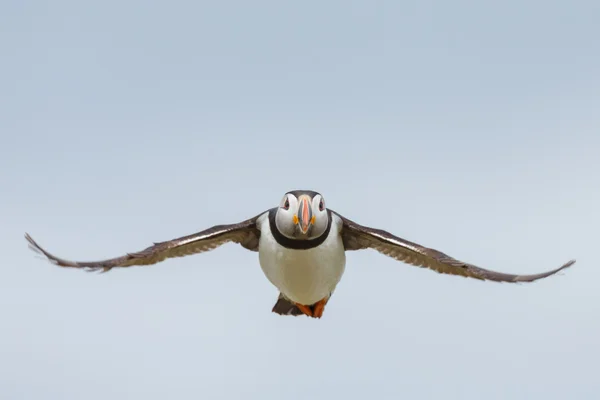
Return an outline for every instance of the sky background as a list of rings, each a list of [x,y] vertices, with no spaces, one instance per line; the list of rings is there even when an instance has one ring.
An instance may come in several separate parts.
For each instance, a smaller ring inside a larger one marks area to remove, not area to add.
[[[382,399],[597,399],[600,392],[600,270],[597,260],[600,193],[600,3],[596,1],[335,1],[321,2],[241,1],[101,2],[8,0],[0,4],[0,240],[3,259],[0,274],[0,398],[5,399]],[[270,312],[278,293],[261,273],[257,255],[231,243],[211,252],[154,265],[94,274],[57,268],[29,251],[23,236],[26,231],[54,254],[79,261],[109,258],[222,223],[237,222],[277,205],[284,192],[298,187],[321,191],[329,207],[360,223],[382,229],[483,267],[510,273],[538,273],[576,257],[575,267],[535,284],[498,284],[445,275],[403,264],[372,251],[348,253],[346,273],[321,320],[277,316]]]

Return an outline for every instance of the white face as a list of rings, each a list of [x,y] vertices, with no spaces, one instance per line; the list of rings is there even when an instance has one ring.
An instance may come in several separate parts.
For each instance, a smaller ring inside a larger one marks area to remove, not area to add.
[[[278,230],[285,236],[291,239],[306,240],[317,238],[323,234],[327,227],[329,218],[322,195],[317,194],[311,199],[309,195],[303,194],[298,197],[288,192],[283,198],[277,211],[275,220]]]

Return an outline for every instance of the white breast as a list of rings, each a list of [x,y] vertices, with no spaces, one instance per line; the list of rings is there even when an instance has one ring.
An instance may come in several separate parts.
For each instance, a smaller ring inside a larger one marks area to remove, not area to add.
[[[331,294],[340,280],[345,269],[345,252],[340,233],[342,222],[338,216],[332,215],[332,225],[327,238],[320,246],[311,249],[303,250],[288,249],[277,243],[271,232],[267,213],[259,218],[257,222],[261,232],[259,247],[259,259],[262,270],[271,283],[275,286],[289,299],[297,303],[305,305],[311,305]]]

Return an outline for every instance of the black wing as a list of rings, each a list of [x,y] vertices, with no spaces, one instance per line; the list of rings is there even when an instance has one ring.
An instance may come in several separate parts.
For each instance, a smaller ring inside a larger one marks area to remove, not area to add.
[[[29,234],[25,234],[26,239],[33,250],[46,256],[50,262],[62,267],[80,268],[90,270],[101,270],[105,272],[113,268],[155,264],[169,258],[185,256],[212,250],[228,242],[235,242],[252,251],[258,251],[260,232],[256,223],[260,214],[252,218],[236,224],[218,225],[197,233],[171,240],[157,243],[141,251],[124,255],[120,257],[100,261],[84,262],[70,261],[54,256],[36,243]]]
[[[571,260],[554,270],[532,275],[516,275],[497,272],[481,268],[474,265],[457,260],[437,250],[424,247],[398,237],[386,231],[362,226],[336,213],[343,220],[342,236],[344,245],[346,250],[357,250],[371,248],[383,254],[412,265],[431,269],[440,273],[464,276],[484,280],[488,280],[500,282],[529,282],[550,276],[574,264],[576,260]]]

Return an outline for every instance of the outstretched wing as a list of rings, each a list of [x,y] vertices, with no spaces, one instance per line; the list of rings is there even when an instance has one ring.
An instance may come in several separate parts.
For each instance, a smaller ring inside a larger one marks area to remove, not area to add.
[[[119,257],[100,261],[84,262],[70,261],[54,256],[36,243],[29,234],[25,234],[26,239],[33,250],[46,256],[50,262],[62,267],[80,268],[90,270],[101,270],[105,272],[113,268],[155,264],[169,258],[180,257],[208,251],[220,246],[228,242],[235,242],[252,251],[258,251],[258,243],[260,235],[256,222],[259,215],[236,224],[222,225],[215,226],[200,232],[168,241],[156,243],[146,249]]]
[[[571,260],[554,270],[532,275],[518,275],[502,273],[485,269],[474,265],[457,260],[437,250],[424,247],[398,237],[386,231],[362,226],[336,213],[343,220],[342,236],[344,245],[346,250],[357,250],[371,248],[383,254],[412,265],[431,269],[440,273],[456,275],[484,280],[488,280],[500,282],[529,282],[550,276],[574,264],[576,260]]]

